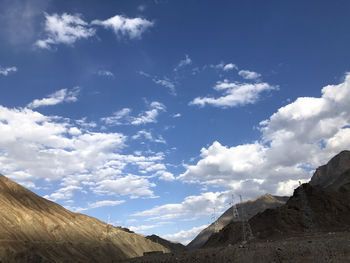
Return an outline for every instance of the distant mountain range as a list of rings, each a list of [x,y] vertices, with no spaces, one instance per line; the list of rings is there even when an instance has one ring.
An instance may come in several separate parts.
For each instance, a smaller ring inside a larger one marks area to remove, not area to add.
[[[111,262],[132,257],[142,256],[144,252],[155,251],[170,252],[167,248],[146,238],[121,228],[112,226],[90,216],[72,212],[55,203],[45,199],[5,177],[0,174],[0,262],[100,262]]]
[[[350,231],[350,151],[344,151],[334,157],[325,165],[318,168],[311,179],[310,183],[304,184],[295,189],[293,196],[282,206],[272,209],[268,209],[255,215],[248,220],[255,239],[280,239],[304,233],[343,231]],[[232,222],[227,225],[218,233],[213,233],[202,247],[206,248],[227,245],[243,241],[243,224],[240,222]]]
[[[270,208],[274,208],[283,205],[287,201],[289,197],[273,196],[269,194],[264,194],[258,198],[250,200],[240,203],[236,205],[238,212],[238,218],[234,219],[237,221],[241,221],[243,219],[248,219],[260,212],[265,211],[263,210]],[[214,222],[209,226],[201,231],[187,246],[188,249],[194,249],[199,248],[206,243],[209,237],[215,232],[220,230],[232,221],[233,217],[233,208],[232,206],[227,210]]]

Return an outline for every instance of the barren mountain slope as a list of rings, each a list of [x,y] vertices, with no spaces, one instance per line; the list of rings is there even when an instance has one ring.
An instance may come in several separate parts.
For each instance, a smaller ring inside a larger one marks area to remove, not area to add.
[[[273,196],[269,194],[264,194],[258,198],[246,201],[237,205],[237,209],[239,213],[237,220],[248,219],[260,212],[261,212],[268,208],[274,208],[283,205],[288,199],[288,197]],[[214,232],[220,230],[232,221],[233,215],[232,207],[231,207],[223,213],[216,221],[206,228],[201,231],[187,246],[188,249],[192,249],[199,248],[203,245]]]
[[[39,196],[2,175],[0,175],[0,260],[7,262],[38,262],[48,260],[48,262],[112,262],[114,260],[140,256],[146,251],[168,251],[166,248],[134,233],[129,233],[120,228],[111,226],[95,218],[69,211],[57,204]]]
[[[332,184],[337,183],[332,187],[334,190],[338,190],[337,187],[346,183],[350,183],[350,178],[346,176],[340,176],[350,169],[350,151],[342,151],[331,159],[327,164],[319,167],[316,170],[310,181],[310,185],[318,185],[322,187],[331,187]],[[343,182],[342,180],[348,180]]]
[[[254,237],[258,239],[281,239],[289,236],[302,235],[306,233],[328,232],[341,231],[350,231],[350,192],[342,193],[329,189],[322,188],[318,186],[312,186],[309,184],[304,184],[295,190],[293,196],[289,199],[285,205],[274,209],[268,209],[252,217],[249,221]],[[213,247],[236,243],[242,241],[242,224],[239,222],[229,224],[218,233],[212,235],[203,247]]]

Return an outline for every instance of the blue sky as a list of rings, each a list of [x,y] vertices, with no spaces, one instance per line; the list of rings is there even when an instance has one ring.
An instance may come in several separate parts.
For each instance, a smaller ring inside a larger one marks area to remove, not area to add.
[[[121,225],[143,234],[156,234],[169,239],[186,243],[211,221],[214,208],[218,215],[227,208],[232,194],[237,198],[240,193],[245,200],[267,193],[285,195],[291,194],[298,181],[308,181],[314,169],[342,150],[350,148],[350,68],[349,1],[194,1],[151,0],[147,1],[47,1],[41,0],[19,1],[1,0],[0,8],[0,172],[27,187],[36,193],[58,203],[71,210],[84,213],[106,221],[109,214],[113,225]]]

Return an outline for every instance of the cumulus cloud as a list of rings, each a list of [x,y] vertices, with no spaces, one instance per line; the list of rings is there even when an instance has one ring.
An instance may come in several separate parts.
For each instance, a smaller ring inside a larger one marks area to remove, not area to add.
[[[184,59],[180,61],[176,67],[175,66],[174,71],[178,71],[179,69],[191,64],[192,64],[192,61],[190,57],[186,54]]]
[[[114,195],[116,194],[121,195],[128,195],[132,198],[147,197],[154,197],[153,191],[149,188],[155,187],[156,185],[150,182],[145,177],[128,174],[127,176],[113,179],[108,179],[98,182],[98,186],[94,190],[95,192],[101,194],[101,193],[105,194]]]
[[[4,68],[0,66],[0,75],[7,76],[12,72],[16,72],[17,71],[17,67],[6,67]]]
[[[36,99],[27,105],[27,107],[32,109],[44,106],[50,106],[58,104],[65,102],[73,102],[77,101],[77,97],[80,91],[80,87],[76,87],[71,90],[65,89],[63,89],[59,90],[51,94],[46,98],[40,99]]]
[[[45,49],[50,49],[52,45],[64,44],[69,45],[73,45],[77,40],[81,39],[85,39],[91,37],[95,34],[95,29],[89,27],[89,24],[83,20],[81,15],[79,14],[72,15],[65,13],[61,15],[55,14],[50,15],[45,12],[45,28],[46,38],[36,41],[35,45],[40,48]]]
[[[154,22],[150,21],[149,20],[137,17],[138,18],[128,18],[124,16],[120,15],[115,15],[115,16],[103,21],[99,20],[95,20],[90,23],[93,25],[98,25],[108,29],[112,29],[117,36],[120,37],[128,37],[131,39],[140,39],[143,33],[148,29],[154,25]]]
[[[159,102],[155,101],[149,104],[149,110],[144,111],[140,113],[136,116],[130,116],[131,110],[130,108],[125,108],[119,111],[115,112],[112,116],[106,117],[101,118],[101,121],[111,126],[116,125],[142,125],[150,123],[155,123],[157,122],[157,118],[160,113],[166,111],[166,109],[165,105]]]
[[[214,142],[210,147],[201,149],[201,159],[194,165],[188,166],[185,172],[178,177],[182,180],[189,182],[197,182],[208,185],[226,186],[247,196],[254,197],[265,192],[287,195],[292,193],[293,188],[297,186],[298,180],[305,181],[309,179],[313,170],[328,161],[334,155],[345,149],[350,149],[350,74],[346,74],[345,81],[337,85],[330,85],[322,88],[322,96],[318,98],[310,97],[302,97],[281,108],[269,118],[260,123],[261,139],[255,142],[231,147],[222,145],[218,142]]]
[[[188,216],[194,217],[206,215],[212,213],[214,206],[218,211],[222,211],[225,209],[227,200],[230,198],[229,192],[207,192],[201,194],[197,196],[189,196],[185,198],[183,202],[179,203],[170,204],[166,204],[161,206],[157,206],[148,210],[141,211],[134,214],[134,216],[138,216],[149,217],[152,219],[168,219],[181,217]]]
[[[174,242],[179,242],[183,244],[184,245],[186,245],[196,237],[200,232],[201,231],[209,225],[201,225],[201,226],[190,228],[192,229],[186,230],[182,230],[178,232],[177,233],[164,235],[163,238]]]
[[[193,105],[197,105],[202,107],[208,104],[216,107],[220,107],[224,108],[242,106],[248,104],[253,104],[257,102],[261,93],[268,91],[275,90],[278,88],[267,83],[242,83],[230,82],[227,80],[219,81],[213,89],[217,91],[223,93],[221,97],[198,97],[193,100],[188,104]]]
[[[262,75],[260,74],[259,73],[247,70],[240,70],[238,73],[239,75],[245,79],[250,80],[256,79],[260,77]]]
[[[163,163],[164,155],[160,153],[146,153],[142,155],[131,155],[122,153],[126,146],[127,136],[119,133],[90,132],[90,126],[81,126],[76,121],[56,116],[46,116],[29,108],[9,109],[0,105],[0,161],[1,173],[19,182],[23,182],[34,187],[36,182],[44,179],[48,182],[52,181],[56,182],[47,197],[53,200],[67,200],[71,199],[75,191],[102,194],[149,198],[154,196],[152,189],[155,185],[149,177],[159,170],[165,170],[166,168]],[[146,176],[130,175],[129,169]],[[87,123],[83,119],[80,123]]]
[[[230,63],[223,66],[223,68],[224,71],[227,71],[235,69],[237,70],[239,68],[234,64]]]

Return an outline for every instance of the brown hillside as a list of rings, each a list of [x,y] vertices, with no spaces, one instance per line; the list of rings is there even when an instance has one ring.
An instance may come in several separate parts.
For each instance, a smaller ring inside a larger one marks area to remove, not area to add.
[[[55,203],[41,197],[14,182],[0,174],[0,260],[3,262],[111,262],[121,259],[140,256],[146,251],[169,251],[165,248],[139,235],[125,231],[123,229],[111,226],[95,218],[72,212]]]

